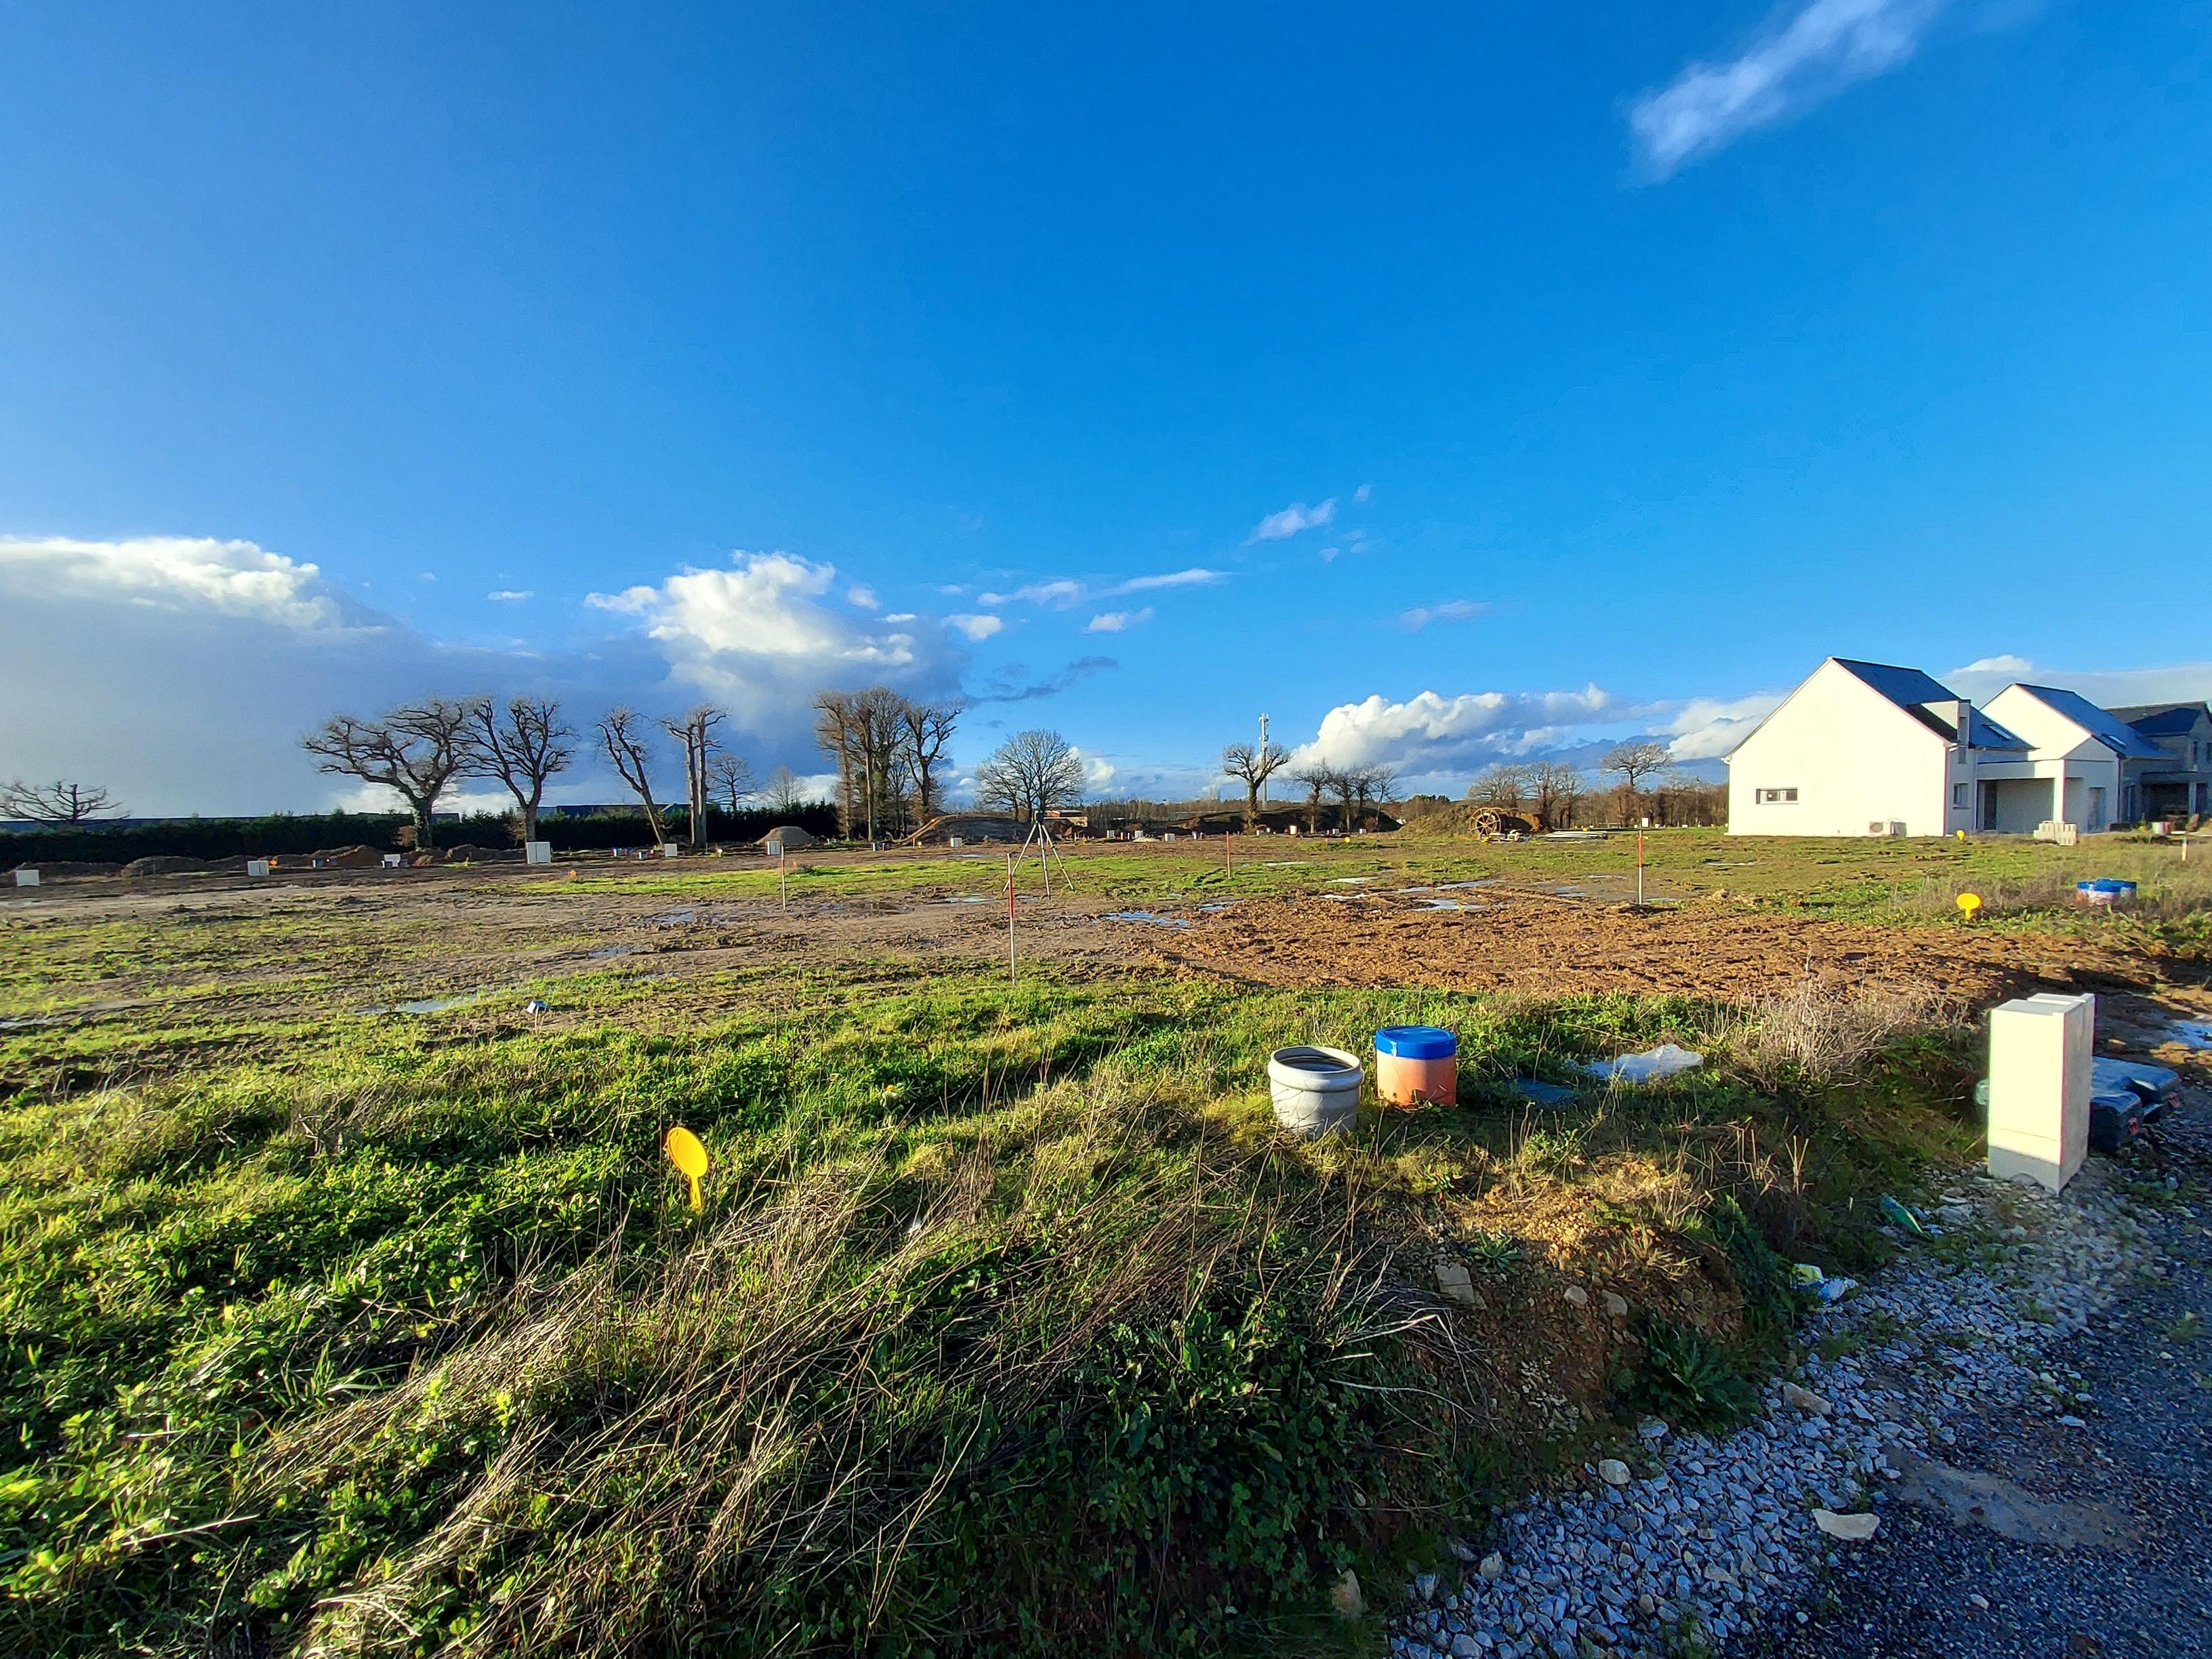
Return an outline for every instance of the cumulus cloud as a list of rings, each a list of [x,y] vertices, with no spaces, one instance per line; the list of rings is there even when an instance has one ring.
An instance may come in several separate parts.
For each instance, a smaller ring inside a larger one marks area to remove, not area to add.
[[[1148,606],[1133,611],[1102,612],[1092,617],[1084,631],[1093,634],[1121,632],[1131,627],[1140,625],[1153,619],[1155,612]]]
[[[2072,669],[2046,666],[2017,654],[2002,654],[1980,659],[1939,676],[1944,684],[1964,696],[1984,702],[2008,684],[2018,682],[2071,689],[2100,707],[2122,707],[2149,703],[2212,700],[2212,662],[2203,661],[2136,669]]]
[[[1759,694],[1731,700],[1694,698],[1682,704],[1665,726],[1670,757],[1678,762],[1719,758],[1729,753],[1783,700],[1780,694]]]
[[[1368,503],[1371,497],[1371,484],[1363,483],[1355,489],[1352,498],[1355,503],[1364,505]]]
[[[1450,600],[1427,606],[1412,608],[1401,613],[1398,621],[1407,629],[1419,631],[1434,622],[1456,622],[1474,620],[1490,613],[1491,606],[1486,603],[1465,600]]]
[[[1446,696],[1428,690],[1401,702],[1377,695],[1332,708],[1322,718],[1315,740],[1294,751],[1293,763],[1301,766],[1316,761],[1342,767],[1382,761],[1416,776],[1464,770],[1544,746],[1571,727],[1629,717],[1635,711],[1593,684],[1580,691],[1509,693],[1496,691]]]
[[[988,614],[956,613],[947,617],[946,623],[970,641],[979,642],[999,634],[1003,629],[1003,620],[998,616]]]
[[[1308,529],[1328,526],[1335,519],[1336,498],[1331,497],[1310,508],[1304,502],[1296,502],[1262,519],[1248,538],[1248,545],[1261,542],[1285,538]]]
[[[579,724],[617,701],[659,712],[708,696],[732,710],[731,738],[759,768],[813,761],[807,702],[823,684],[883,683],[933,696],[951,690],[966,666],[964,647],[937,623],[864,624],[822,600],[835,573],[785,554],[737,555],[732,570],[689,571],[591,601],[615,626],[583,650],[497,650],[443,642],[343,592],[309,564],[245,542],[171,537],[90,540],[20,537],[0,539],[0,706],[37,712],[7,730],[0,770],[106,782],[146,814],[319,809],[343,798],[349,784],[319,775],[297,745],[301,733],[339,709],[368,714],[427,692],[556,695]],[[556,788],[555,799],[611,799],[612,786],[587,757]]]
[[[1632,141],[1643,167],[1654,178],[1665,179],[1691,161],[1718,150],[1748,131],[1796,117],[1850,86],[1893,70],[1910,59],[1947,0],[1811,0],[1792,15],[1767,27],[1732,59],[1720,64],[1691,63],[1667,86],[1635,99],[1628,113]]]
[[[512,603],[526,601],[534,597],[532,590],[514,590],[502,589],[492,591],[486,595],[487,599],[494,602]]]
[[[298,562],[246,541],[189,538],[146,537],[110,541],[0,537],[0,578],[16,592],[34,592],[49,599],[76,599],[262,621],[301,632],[343,626],[348,609],[313,563]]]
[[[860,609],[872,611],[880,608],[879,599],[872,587],[864,584],[855,584],[848,588],[846,596],[848,603]]]

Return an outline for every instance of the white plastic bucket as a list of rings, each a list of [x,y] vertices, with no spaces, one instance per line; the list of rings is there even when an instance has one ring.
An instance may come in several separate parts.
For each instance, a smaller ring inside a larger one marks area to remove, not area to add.
[[[1357,1115],[1363,1076],[1361,1061],[1349,1052],[1328,1048],[1298,1046],[1278,1049],[1269,1055],[1268,1071],[1274,1116],[1286,1127],[1310,1139],[1351,1127]]]

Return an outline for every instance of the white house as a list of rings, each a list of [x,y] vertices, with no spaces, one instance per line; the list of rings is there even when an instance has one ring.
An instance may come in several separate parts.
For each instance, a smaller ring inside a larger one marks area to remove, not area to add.
[[[1989,713],[2032,744],[2027,757],[1984,765],[1981,769],[1980,810],[1974,828],[2001,832],[2031,833],[2045,820],[2064,820],[2086,831],[2103,830],[2128,816],[2124,774],[2129,763],[2162,760],[2164,752],[2122,720],[2070,690],[2015,683],[1997,694],[1988,704]]]
[[[1987,804],[1978,790],[1985,769],[2020,767],[2031,760],[2030,743],[1918,670],[1831,657],[1728,755],[1730,834],[1822,836],[1940,836],[1979,827]]]

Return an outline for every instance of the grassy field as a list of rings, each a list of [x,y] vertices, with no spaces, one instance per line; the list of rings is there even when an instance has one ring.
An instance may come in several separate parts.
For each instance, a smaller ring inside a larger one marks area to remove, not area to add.
[[[28,1653],[865,1653],[1340,1651],[1371,1641],[1375,1624],[1331,1617],[1328,1591],[1350,1568],[1376,1594],[1509,1492],[1632,1432],[1638,1413],[1723,1422],[1790,1337],[1778,1255],[1860,1268],[1885,1252],[1871,1200],[1936,1180],[1974,1150],[1970,1035],[1906,998],[1807,992],[1739,1009],[1676,1000],[1248,989],[1188,976],[1036,967],[1015,987],[990,963],[770,962],[670,982],[611,969],[562,980],[558,1030],[520,1012],[519,994],[410,1016],[359,1012],[361,983],[419,994],[455,928],[350,915],[337,896],[319,908],[9,922],[0,984],[0,1383],[17,1440],[0,1482],[0,1647]],[[1654,840],[1656,873],[1681,898],[1716,887],[1871,917],[1916,915],[1947,883],[2039,883],[2170,849],[1777,848],[1687,834]],[[1255,845],[1285,862],[1101,848],[1073,863],[1086,893],[1136,905],[1322,887],[1345,878],[1595,881],[1633,868],[1633,842],[1508,848]],[[1314,1146],[1279,1137],[1266,1107],[1265,1054],[1289,1041],[1359,1047],[1380,1023],[1444,1023],[1462,1034],[1462,1106],[1364,1117],[1356,1138]],[[823,864],[793,878],[811,899],[997,891],[1004,865],[933,859]],[[1587,1090],[1567,1109],[1538,1112],[1509,1087],[1516,1076],[1574,1083],[1579,1061],[1669,1038],[1707,1052],[1706,1067],[1653,1090]],[[775,878],[696,866],[562,881],[693,903],[769,899]],[[697,1215],[659,1148],[672,1123],[697,1131],[715,1159]],[[130,978],[128,1013],[82,1020]],[[1444,1291],[1455,1263],[1479,1304]]]

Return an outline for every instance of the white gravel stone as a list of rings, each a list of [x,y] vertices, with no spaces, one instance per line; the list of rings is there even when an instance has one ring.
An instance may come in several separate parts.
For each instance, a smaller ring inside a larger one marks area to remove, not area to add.
[[[1899,1259],[1850,1297],[1808,1317],[1802,1334],[1837,1356],[1809,1355],[1798,1372],[1761,1390],[1766,1414],[1723,1438],[1683,1431],[1639,1433],[1644,1457],[1662,1459],[1660,1475],[1638,1482],[1618,1458],[1597,1462],[1602,1483],[1534,1494],[1493,1520],[1488,1552],[1441,1612],[1426,1608],[1399,1624],[1405,1652],[1477,1659],[1541,1659],[1591,1646],[1635,1655],[1665,1653],[1671,1629],[1687,1614],[1717,1644],[1768,1620],[1794,1620],[1816,1570],[1837,1566],[1850,1545],[1823,1535],[1813,1511],[1874,1516],[1885,1500],[1888,1447],[1923,1455],[1956,1438],[1946,1420],[1965,1412],[2031,1407],[2053,1413],[2075,1402],[2079,1380],[2044,1375],[2041,1354],[2116,1299],[2128,1277],[2154,1267],[2112,1165],[2093,1158],[2062,1195],[1976,1177],[1939,1212],[1940,1231],[1984,1249],[1940,1252],[1900,1238]],[[1463,1562],[1476,1552],[1453,1540]]]

